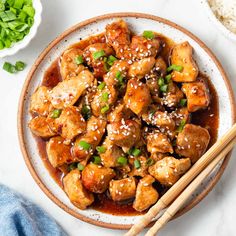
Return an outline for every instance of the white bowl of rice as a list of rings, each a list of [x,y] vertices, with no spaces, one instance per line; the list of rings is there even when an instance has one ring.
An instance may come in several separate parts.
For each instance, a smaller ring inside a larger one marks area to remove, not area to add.
[[[202,3],[207,12],[208,16],[218,29],[228,38],[234,41],[236,41],[236,0],[203,0]]]

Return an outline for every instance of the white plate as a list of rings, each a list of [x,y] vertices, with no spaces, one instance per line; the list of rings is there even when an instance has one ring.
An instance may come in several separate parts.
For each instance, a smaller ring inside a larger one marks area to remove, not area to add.
[[[80,210],[70,203],[69,199],[63,191],[54,181],[49,174],[42,161],[38,152],[36,143],[27,125],[30,119],[29,110],[29,99],[41,81],[45,71],[52,62],[70,45],[78,42],[80,38],[85,38],[91,35],[104,31],[106,25],[114,21],[121,16],[129,25],[132,31],[139,35],[145,30],[152,30],[161,33],[177,42],[182,42],[187,40],[193,47],[195,51],[194,57],[198,64],[201,71],[206,73],[210,78],[216,89],[219,97],[219,110],[220,116],[218,137],[222,136],[231,126],[233,122],[234,112],[234,107],[231,87],[221,66],[217,60],[209,50],[200,40],[184,29],[166,20],[151,15],[130,13],[117,13],[94,18],[81,23],[73,27],[65,32],[51,43],[40,56],[35,63],[30,72],[24,86],[19,106],[18,126],[19,130],[19,137],[23,154],[27,165],[31,173],[35,180],[46,194],[58,205],[71,214],[81,219],[91,223],[106,227],[115,228],[129,228],[131,224],[136,223],[140,216],[116,216],[96,211],[92,209]],[[223,164],[223,167],[218,166],[208,179],[203,182],[202,186],[190,200],[190,208],[200,201],[211,189],[219,179],[227,163],[227,159]]]

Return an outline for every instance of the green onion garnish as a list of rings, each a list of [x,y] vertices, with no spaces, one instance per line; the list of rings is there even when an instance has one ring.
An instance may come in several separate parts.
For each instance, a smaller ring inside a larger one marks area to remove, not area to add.
[[[50,117],[54,119],[58,118],[61,114],[62,110],[60,109],[54,109],[51,113]]]
[[[75,169],[77,164],[75,163],[73,163],[68,166],[68,170],[71,171]]]
[[[34,22],[35,9],[34,9],[32,4],[32,0],[1,0],[0,3],[0,50],[2,49],[11,47],[13,43],[15,43],[21,40],[29,33],[30,29]]]
[[[156,36],[155,35],[153,31],[144,31],[143,33],[143,37],[145,37],[147,39],[152,39]]]
[[[82,148],[84,148],[82,149],[88,151],[90,149],[91,145],[85,141],[81,140],[79,143],[79,146]]]
[[[126,165],[128,161],[126,157],[122,156],[121,156],[117,159],[117,163],[121,165]]]
[[[89,105],[84,104],[82,107],[81,112],[82,115],[85,120],[88,120],[91,116],[91,109]]]
[[[159,86],[163,86],[165,83],[164,79],[161,77],[158,79],[158,84]]]
[[[108,92],[104,92],[104,94],[103,92],[101,97],[102,101],[107,102],[109,98],[109,93]]]
[[[96,60],[106,55],[104,50],[99,50],[101,51],[97,51],[93,53],[93,58]]]
[[[118,81],[118,87],[121,87],[119,88],[123,87],[124,83],[124,77],[120,71],[117,71],[115,76]]]
[[[83,164],[79,163],[77,164],[77,168],[81,171],[85,168]]]
[[[183,121],[182,119],[178,127],[177,128],[177,132],[182,132],[183,129],[186,123],[186,120],[183,119]]]
[[[129,150],[129,154],[133,156],[137,157],[141,154],[141,150],[137,148],[132,148]]]
[[[111,54],[108,58],[107,63],[108,65],[112,66],[117,59],[117,58],[112,55]]]
[[[8,72],[11,73],[16,73],[16,69],[15,66],[10,63],[6,62],[5,62],[3,66],[3,69]]]
[[[166,83],[169,83],[172,77],[172,75],[170,74],[168,75],[166,75],[165,78]]]
[[[101,113],[103,114],[109,111],[109,107],[110,108],[108,104],[106,105],[105,106],[101,108]]]
[[[99,154],[105,153],[106,152],[106,148],[103,146],[97,146],[96,149],[97,150]]]
[[[75,58],[75,62],[78,66],[79,65],[84,63],[83,57],[80,55]]]
[[[168,88],[168,86],[169,85],[165,84],[163,85],[159,88],[161,92],[167,92]]]
[[[134,166],[137,170],[138,169],[141,167],[141,164],[139,160],[135,160],[134,162]]]
[[[15,67],[17,71],[21,71],[24,70],[24,69],[26,65],[25,63],[21,61],[17,61],[15,64]]]
[[[146,162],[146,165],[149,166],[153,165],[154,164],[154,160],[152,158],[148,158]]]
[[[93,163],[98,165],[101,164],[101,160],[100,156],[93,156],[92,161]]]
[[[105,82],[101,82],[97,87],[99,90],[103,90],[105,88],[106,84]]]
[[[187,99],[181,99],[179,103],[179,104],[181,107],[185,107],[187,103]]]
[[[183,70],[183,66],[179,65],[172,64],[172,65],[167,68],[167,72],[170,72],[174,70],[175,71],[181,72]]]

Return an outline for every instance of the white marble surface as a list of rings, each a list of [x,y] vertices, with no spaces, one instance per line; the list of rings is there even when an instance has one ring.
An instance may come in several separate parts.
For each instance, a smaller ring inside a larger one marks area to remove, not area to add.
[[[25,78],[33,62],[39,54],[47,45],[52,40],[60,33],[76,23],[94,16],[112,12],[122,12],[127,11],[148,13],[160,16],[169,19],[186,28],[198,36],[212,49],[223,65],[231,81],[236,93],[236,44],[228,40],[222,35],[219,32],[209,20],[201,6],[201,0],[126,0],[112,1],[102,0],[98,1],[94,0],[88,0],[84,1],[78,0],[42,0],[43,8],[43,20],[36,38],[32,41],[28,47],[16,55],[0,60],[0,68],[5,60],[13,62],[19,59],[26,62],[28,65],[24,71],[16,75],[11,75],[0,69],[0,148],[1,152],[0,178],[0,182],[5,184],[17,190],[38,204],[60,223],[65,230],[70,235],[91,235],[96,234],[96,236],[121,235],[125,232],[100,228],[83,222],[73,217],[66,213],[49,200],[46,196],[39,188],[30,175],[23,160],[20,150],[17,137],[17,128],[16,123],[18,100]],[[235,170],[236,162],[236,150],[234,152],[224,175],[212,192],[195,208],[180,218],[170,223],[161,231],[159,235],[172,236],[197,236],[201,235],[212,236],[231,236],[235,235],[235,220],[236,216],[235,205],[236,186],[235,182],[236,174]]]

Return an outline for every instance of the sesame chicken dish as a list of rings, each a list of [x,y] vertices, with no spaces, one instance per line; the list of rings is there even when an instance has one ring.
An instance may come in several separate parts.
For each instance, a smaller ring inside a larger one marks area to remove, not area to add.
[[[217,139],[218,117],[218,100],[213,86],[207,76],[200,72],[197,64],[194,59],[193,49],[188,41],[177,43],[157,32],[146,30],[140,36],[131,32],[126,22],[120,19],[106,26],[104,33],[84,39],[66,49],[57,60],[53,62],[45,74],[41,84],[31,96],[30,111],[32,118],[28,124],[38,144],[40,155],[51,175],[64,191],[72,203],[82,211],[89,207],[94,209],[118,215],[139,214],[147,210],[173,185],[180,179]]]

